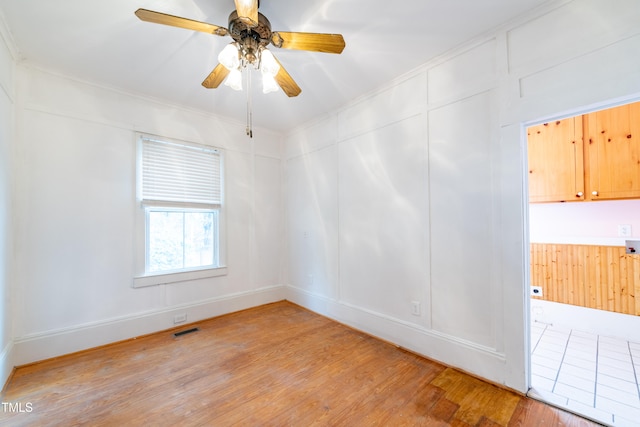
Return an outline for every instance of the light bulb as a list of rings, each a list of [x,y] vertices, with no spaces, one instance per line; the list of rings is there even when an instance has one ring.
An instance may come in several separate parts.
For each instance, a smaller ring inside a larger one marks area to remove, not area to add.
[[[264,76],[266,74],[273,76],[277,75],[280,69],[280,66],[278,62],[270,51],[264,48],[261,52],[261,59],[260,68]]]
[[[241,91],[242,89],[242,74],[240,70],[236,69],[232,69],[226,79],[224,84],[234,90]]]
[[[262,74],[263,88],[263,93],[266,94],[272,92],[278,91],[279,90],[279,86],[272,75],[263,72]]]
[[[224,48],[218,55],[218,61],[229,70],[237,70],[240,64],[238,49],[233,42]]]

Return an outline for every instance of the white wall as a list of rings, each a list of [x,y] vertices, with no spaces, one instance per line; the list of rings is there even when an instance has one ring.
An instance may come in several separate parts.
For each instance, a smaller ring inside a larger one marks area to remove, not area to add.
[[[288,268],[289,297],[300,304],[412,350],[524,392],[528,382],[526,322],[528,236],[523,125],[537,120],[578,113],[640,94],[640,3],[634,0],[577,0],[554,2],[392,82],[387,86],[289,134],[285,146],[287,198]],[[421,315],[411,315],[413,301],[420,302]]]
[[[626,239],[640,239],[640,199],[629,200],[586,202],[531,204],[529,208],[530,234],[530,242],[543,243],[578,244],[624,246]],[[632,237],[619,237],[618,232],[618,225],[632,225]]]
[[[14,303],[15,361],[17,365],[172,327],[174,314],[186,313],[188,322],[282,299],[282,253],[281,136],[262,129],[256,130],[253,141],[246,137],[243,125],[194,111],[190,111],[19,65],[16,114],[18,141],[13,171],[16,183],[15,220],[15,261],[16,299]],[[137,289],[131,288],[134,274],[136,213],[135,192],[135,131],[221,147],[225,150],[227,263],[228,275],[220,277]]]
[[[3,36],[4,32],[0,30],[0,385],[3,385],[10,374],[13,367],[12,302],[11,288],[13,254],[12,249],[12,193],[12,162],[14,146],[14,121],[13,117],[14,103],[14,62],[10,51]]]

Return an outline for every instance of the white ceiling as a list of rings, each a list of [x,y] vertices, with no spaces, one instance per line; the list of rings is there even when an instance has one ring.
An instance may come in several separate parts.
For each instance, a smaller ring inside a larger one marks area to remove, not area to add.
[[[0,9],[21,61],[85,80],[229,117],[242,123],[246,116],[246,93],[236,92],[224,86],[209,91],[200,84],[217,63],[217,53],[232,39],[141,21],[133,13],[138,8],[144,8],[227,27],[229,13],[234,9],[234,0],[0,0]],[[406,0],[398,3],[387,0],[261,0],[260,11],[270,20],[273,30],[336,33],[343,34],[347,46],[341,55],[317,53],[270,48],[303,90],[297,98],[288,98],[282,91],[264,95],[256,90],[253,96],[253,125],[284,131],[301,124],[338,107],[425,63],[429,60],[538,6],[548,0]],[[258,73],[255,87],[259,85]]]

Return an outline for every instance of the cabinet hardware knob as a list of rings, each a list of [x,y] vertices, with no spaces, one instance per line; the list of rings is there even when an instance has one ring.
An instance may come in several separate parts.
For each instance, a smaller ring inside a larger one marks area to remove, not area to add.
[[[581,197],[583,196],[583,192],[578,192],[576,195],[576,197]]]
[[[598,191],[593,191],[592,194],[593,196],[597,196],[598,195]]]

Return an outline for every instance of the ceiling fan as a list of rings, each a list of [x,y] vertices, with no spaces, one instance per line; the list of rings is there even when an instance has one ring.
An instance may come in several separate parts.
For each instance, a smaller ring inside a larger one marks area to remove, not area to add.
[[[281,89],[291,98],[301,94],[301,89],[282,65],[266,47],[270,44],[278,48],[340,54],[346,45],[342,35],[336,34],[272,31],[270,22],[265,16],[258,12],[259,0],[234,0],[236,8],[230,15],[228,21],[228,28],[145,9],[138,9],[135,13],[138,18],[144,21],[188,29],[220,36],[230,36],[234,41],[220,52],[218,59],[219,63],[201,84],[206,88],[217,88],[224,80],[226,85],[238,90],[242,88],[242,70],[250,66],[261,71],[263,78],[263,93]]]

